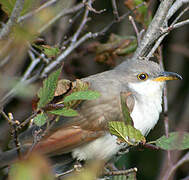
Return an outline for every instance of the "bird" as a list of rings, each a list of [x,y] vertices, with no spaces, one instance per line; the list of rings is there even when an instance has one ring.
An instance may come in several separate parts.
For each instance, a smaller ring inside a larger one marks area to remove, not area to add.
[[[164,71],[162,67],[157,63],[153,61],[137,59],[138,60],[130,60],[128,59],[113,69],[111,70],[100,73],[81,79],[81,80],[90,84],[90,89],[94,90],[99,92],[101,96],[98,99],[89,101],[83,101],[77,108],[78,113],[79,115],[75,117],[63,117],[57,122],[53,126],[43,138],[39,142],[35,147],[35,150],[40,152],[49,156],[53,156],[71,153],[72,158],[79,161],[95,159],[101,159],[107,161],[126,146],[117,142],[117,136],[111,135],[108,129],[108,122],[113,121],[124,121],[120,101],[120,93],[123,92],[127,94],[126,99],[126,103],[135,128],[141,131],[144,136],[147,136],[150,131],[157,124],[162,108],[162,99],[163,89],[166,81],[171,80],[181,80],[182,78],[178,73]],[[33,140],[33,132],[36,127],[33,127],[28,130],[19,136],[19,142],[21,143],[21,147],[31,147]],[[0,165],[4,165],[15,156],[16,152],[14,149],[7,152],[0,154]]]

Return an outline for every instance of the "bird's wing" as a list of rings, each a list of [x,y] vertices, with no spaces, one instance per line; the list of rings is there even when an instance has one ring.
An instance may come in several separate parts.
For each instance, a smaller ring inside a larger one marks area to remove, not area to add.
[[[120,92],[123,90],[127,93],[126,101],[130,112],[132,111],[134,104],[133,96],[127,89],[122,89],[122,84],[117,81],[112,81],[112,76],[109,80],[108,77],[103,77],[98,75],[97,77],[91,77],[86,79],[90,84],[91,89],[95,90],[100,92],[101,97],[95,100],[89,101],[85,101],[79,106],[77,110],[79,114],[79,116],[72,118],[63,118],[56,123],[42,140],[36,145],[36,149],[48,154],[57,154],[57,152],[67,152],[77,147],[97,138],[103,135],[108,129],[107,121],[122,121],[123,119],[120,102]],[[22,141],[25,144],[31,144],[33,138],[31,138],[31,129],[30,132],[23,134],[21,139],[27,139]],[[104,79],[104,81],[101,80]]]
[[[88,102],[86,106],[89,107],[81,112],[84,114],[80,114],[77,118],[74,123],[62,126],[62,127],[55,130],[51,133],[43,140],[36,146],[36,148],[46,154],[60,154],[64,152],[68,152],[74,148],[96,139],[104,135],[106,131],[104,130],[108,130],[108,121],[122,121],[123,119],[122,114],[119,108],[122,108],[117,103],[121,104],[119,98],[116,97],[111,100],[115,103],[112,103],[114,108],[107,106],[107,102],[102,102],[100,103],[98,108],[105,110],[103,111],[98,111],[95,106],[94,108],[92,105],[93,103],[88,104]],[[134,100],[133,95],[129,92],[127,92],[125,97],[126,99],[127,106],[130,112],[132,112],[134,105]]]

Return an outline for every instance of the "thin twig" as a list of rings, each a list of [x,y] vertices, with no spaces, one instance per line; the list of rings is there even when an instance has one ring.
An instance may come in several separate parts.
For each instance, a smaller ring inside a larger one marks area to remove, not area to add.
[[[92,3],[87,2],[84,2],[87,0],[83,0],[85,5],[87,6],[88,10],[97,14],[100,14],[106,11],[106,9],[103,9],[98,11],[92,7]],[[95,1],[93,0],[91,0],[91,2]]]
[[[84,4],[83,3],[79,3],[79,4],[69,9],[64,9],[52,19],[42,27],[38,30],[38,33],[40,33],[44,32],[47,28],[53,24],[59,19],[64,16],[66,16],[70,14],[74,13],[78,11],[84,7]]]
[[[39,56],[40,60],[41,58],[45,63],[49,63],[50,61],[51,60],[47,58],[44,53],[40,53],[36,50],[30,45],[29,46],[30,50],[38,56]]]
[[[165,37],[166,35],[167,37],[168,33],[163,34],[158,40],[157,40],[155,44],[151,49],[150,51],[146,56],[147,59],[151,57],[153,57],[153,55],[156,50],[159,46]]]
[[[180,9],[180,6],[181,8],[184,4],[189,3],[189,0],[176,0],[169,10],[167,15],[166,20],[167,21],[175,14],[178,9]]]
[[[189,162],[189,152],[187,152],[176,164],[170,167],[165,175],[162,179],[163,180],[169,180],[169,179],[176,169],[177,169],[182,165],[187,162]]]
[[[118,21],[119,21],[119,16],[117,7],[116,0],[112,0],[111,3],[112,1],[113,13],[115,17],[115,20]]]
[[[113,21],[102,29],[101,31],[94,33],[89,32],[79,39],[76,43],[69,46],[63,53],[58,56],[56,60],[49,64],[43,71],[41,75],[41,78],[45,78],[49,72],[64,60],[70,53],[82,43],[87,40],[91,38],[95,38],[101,35],[105,35],[103,34],[114,24],[119,22],[115,20]],[[120,16],[119,20],[121,21],[125,18],[132,12],[136,9],[143,5],[145,3],[141,3],[141,4],[137,6],[133,9],[130,11],[126,13],[121,16]]]
[[[175,19],[171,24],[171,26],[172,26],[178,22],[178,21],[184,14],[186,12],[189,10],[189,6],[185,8]]]
[[[124,175],[128,175],[132,173],[136,173],[137,172],[137,168],[130,168],[132,169],[124,170],[120,170],[114,171],[104,172],[103,175],[108,176],[113,176]]]
[[[141,39],[138,38],[140,38],[140,34],[137,27],[135,22],[132,16],[129,16],[129,19],[131,22],[135,31],[137,38],[138,45],[140,43]]]
[[[17,129],[18,131],[17,126],[20,124],[19,121],[14,120],[12,113],[9,113],[7,117],[6,113],[2,110],[4,109],[0,109],[0,114],[2,114],[2,115],[7,121],[10,126],[11,130],[11,135],[13,136],[15,145],[16,147],[17,153],[19,158],[21,158],[20,145],[19,140],[18,142],[18,137],[17,132],[18,134]]]
[[[58,58],[47,66],[43,71],[41,75],[41,79],[42,78],[46,77],[49,72],[59,64],[61,63],[63,59],[67,57],[72,51],[85,41],[90,38],[96,37],[99,34],[95,33],[94,34],[90,32],[86,34],[82,37],[74,44],[73,45],[68,47],[62,54],[58,56]]]
[[[25,86],[28,82],[29,81],[26,81],[29,77],[34,69],[40,61],[40,60],[38,57],[37,59],[33,59],[33,60],[28,67],[20,81],[19,83],[18,81],[18,84],[6,94],[5,95],[1,100],[0,102],[0,106],[1,104],[2,106],[6,104],[9,100],[15,93],[17,89],[18,87],[19,89],[20,84],[23,84],[24,82]]]
[[[161,33],[162,33],[161,37],[157,40],[155,44],[149,53],[146,57],[148,58],[152,57],[154,53],[161,43],[165,37],[166,36],[168,35],[170,31],[176,28],[178,28],[187,24],[189,24],[189,20],[186,20],[179,23],[175,24],[179,19],[189,8],[189,7],[188,7],[184,9],[179,15],[172,23],[169,27],[161,29]]]
[[[56,174],[55,175],[56,178],[60,178],[61,177],[69,174],[75,171],[75,168],[73,168],[71,169],[66,171],[62,173]]]
[[[181,22],[177,23],[170,27],[172,31],[173,28],[174,29],[179,28],[185,25],[189,24],[189,19],[185,20]]]
[[[14,139],[14,141],[16,148],[17,154],[19,159],[21,159],[21,153],[20,148],[21,150],[20,144],[18,138],[18,134],[17,127],[20,123],[20,122],[15,120],[13,117],[12,113],[8,113],[9,119],[9,124],[11,128],[11,133]]]
[[[17,0],[15,4],[14,8],[10,17],[7,23],[3,28],[0,33],[0,40],[1,40],[7,37],[11,31],[12,27],[17,23],[17,20],[22,10],[24,4],[24,0]]]
[[[132,60],[135,60],[139,58],[147,55],[151,49],[152,44],[161,36],[161,32],[160,30],[165,24],[165,20],[168,12],[173,2],[173,0],[165,0],[160,2],[162,3],[160,4],[158,9],[155,15],[146,32],[142,40],[138,46],[138,47],[134,54],[132,58]]]
[[[10,60],[11,58],[12,53],[10,51],[10,54],[6,56],[3,60],[0,61],[0,68],[7,64]]]
[[[58,1],[59,0],[51,0],[47,2],[42,5],[38,8],[22,16],[18,18],[18,21],[19,23],[22,22],[22,21],[27,19],[33,16],[34,15],[35,15],[42,10],[52,5]]]
[[[21,129],[27,125],[37,114],[37,112],[34,113],[21,123],[19,124],[21,125],[17,126],[17,129]]]
[[[165,134],[167,138],[169,135],[169,125],[168,110],[168,96],[167,91],[167,87],[165,84],[163,91],[163,108],[164,120]],[[160,46],[159,51],[159,63],[162,69],[164,70],[164,65],[163,60],[162,49]],[[172,164],[171,159],[171,155],[170,151],[167,151],[168,161],[168,165],[171,166]]]
[[[79,36],[84,27],[88,20],[89,9],[88,9],[86,5],[84,15],[82,20],[77,30],[73,36],[73,38],[71,40],[71,45],[73,45],[77,40],[77,39]],[[89,0],[88,3],[91,4],[91,0]]]

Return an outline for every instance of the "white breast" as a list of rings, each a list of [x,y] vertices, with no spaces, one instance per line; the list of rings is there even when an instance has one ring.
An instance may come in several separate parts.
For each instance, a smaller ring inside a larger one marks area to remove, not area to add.
[[[162,110],[162,91],[164,83],[162,82],[158,82],[150,80],[140,83],[133,83],[129,84],[129,87],[136,91],[138,95],[135,96],[135,103],[134,108],[131,114],[132,120],[133,118],[135,128],[140,130],[141,131],[143,135],[147,135],[152,128],[154,127],[157,122],[159,118],[159,115]]]
[[[129,84],[130,88],[137,92],[134,108],[131,114],[132,120],[133,118],[135,128],[139,129],[142,133],[143,135],[147,135],[152,128],[154,127],[157,122],[159,118],[159,114],[162,110],[161,101],[162,103],[162,93],[163,83],[161,82],[146,81],[141,83],[135,83]],[[95,158],[104,159],[108,159],[115,154],[121,149],[123,148],[123,145],[118,145],[117,142],[117,138],[107,133],[108,134],[91,142],[86,145],[83,146],[78,148],[75,148],[72,152],[73,157],[79,160],[93,159]]]

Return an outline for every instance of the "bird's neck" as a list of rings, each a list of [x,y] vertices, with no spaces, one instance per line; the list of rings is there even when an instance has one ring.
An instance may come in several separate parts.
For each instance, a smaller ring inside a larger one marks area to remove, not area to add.
[[[162,92],[164,83],[160,82],[146,81],[141,83],[129,83],[129,87],[136,93],[134,93],[135,101],[135,105],[133,110],[131,114],[131,116],[133,120],[135,128],[139,129],[142,133],[143,135],[147,135],[152,128],[154,127],[157,122],[159,118],[159,115],[162,110]]]

